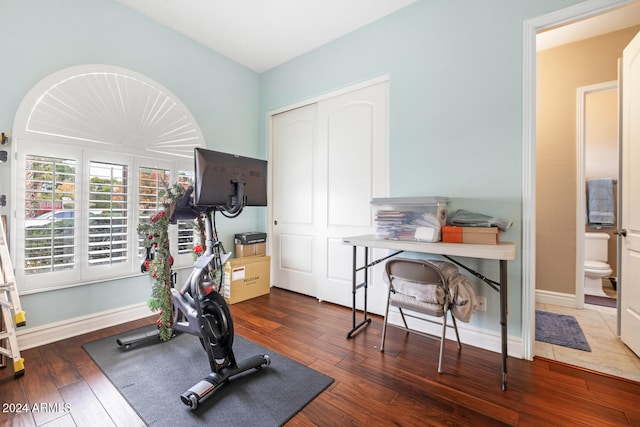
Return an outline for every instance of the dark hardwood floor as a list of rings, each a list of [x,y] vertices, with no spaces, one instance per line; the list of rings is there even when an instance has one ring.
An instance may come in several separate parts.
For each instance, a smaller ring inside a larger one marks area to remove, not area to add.
[[[539,358],[532,362],[509,358],[508,391],[500,390],[500,354],[464,345],[461,351],[450,340],[445,351],[444,374],[437,374],[438,340],[389,328],[385,354],[379,352],[382,319],[375,317],[372,324],[353,339],[345,339],[351,317],[350,309],[316,301],[312,298],[273,288],[271,294],[231,306],[236,333],[334,378],[334,383],[293,418],[287,426],[343,426],[429,425],[466,426],[502,425],[525,426],[589,426],[640,425],[640,383],[605,376]],[[0,426],[134,426],[145,425],[80,346],[84,343],[123,332],[153,322],[155,318],[149,318],[109,328],[22,352],[25,362],[25,375],[14,380],[10,367],[0,370],[0,400],[3,406],[0,415]],[[41,405],[39,412],[16,413],[10,405],[25,403]]]

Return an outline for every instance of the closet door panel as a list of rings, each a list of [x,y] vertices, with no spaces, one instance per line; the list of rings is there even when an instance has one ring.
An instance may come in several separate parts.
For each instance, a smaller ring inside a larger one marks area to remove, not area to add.
[[[273,156],[270,160],[273,180],[272,203],[272,213],[273,223],[271,227],[272,285],[278,287],[316,297],[313,258],[318,255],[314,253],[316,227],[314,193],[314,155],[316,136],[316,104],[279,114],[273,117]]]

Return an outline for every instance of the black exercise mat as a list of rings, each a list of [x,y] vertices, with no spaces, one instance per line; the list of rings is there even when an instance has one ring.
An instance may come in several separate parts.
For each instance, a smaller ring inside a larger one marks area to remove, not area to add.
[[[126,350],[117,345],[115,336],[84,344],[83,347],[114,385],[147,424],[151,426],[277,426],[285,423],[333,382],[332,378],[236,335],[234,339],[234,353],[238,361],[259,354],[267,354],[271,359],[271,364],[259,370],[250,370],[233,378],[204,401],[193,411],[180,400],[180,395],[206,376],[210,371],[207,356],[197,337],[187,334],[181,334],[166,342],[159,342],[139,346]],[[134,331],[151,330],[152,326]]]

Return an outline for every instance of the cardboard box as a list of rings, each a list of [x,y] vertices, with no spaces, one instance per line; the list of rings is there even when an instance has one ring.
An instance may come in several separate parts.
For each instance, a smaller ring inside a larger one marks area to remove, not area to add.
[[[270,256],[255,256],[251,257],[237,258],[229,260],[224,267],[223,290],[222,294],[228,304],[232,304],[243,301],[270,293]]]
[[[479,244],[491,244],[496,245],[499,241],[499,227],[470,227],[448,226],[444,226],[442,229],[443,242],[456,243]]]
[[[235,248],[235,254],[236,258],[239,258],[253,256],[262,256],[266,255],[266,242],[261,243],[247,244],[240,244],[236,243]]]
[[[497,244],[499,240],[499,227],[463,227],[463,243],[478,244]]]

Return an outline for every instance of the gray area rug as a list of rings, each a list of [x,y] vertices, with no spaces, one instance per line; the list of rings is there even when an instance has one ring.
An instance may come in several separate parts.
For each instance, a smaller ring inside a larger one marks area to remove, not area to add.
[[[557,314],[536,310],[535,340],[540,341],[584,351],[591,352],[591,349],[578,322],[574,316]]]
[[[187,334],[180,334],[169,341],[141,345],[125,350],[116,344],[116,336],[84,344],[83,347],[139,415],[149,426],[278,426],[285,423],[333,382],[331,378],[270,350],[264,348],[236,334],[234,341],[234,353],[238,361],[259,354],[269,355],[272,364],[259,370],[251,370],[235,377],[205,400],[193,411],[181,402],[180,395],[207,375],[210,371],[207,356],[197,337]],[[135,331],[153,330],[155,325]]]

